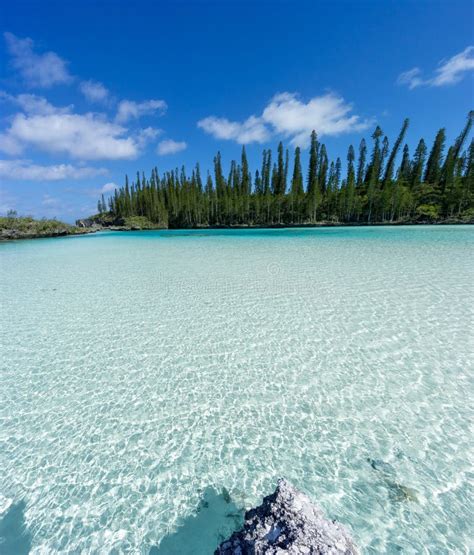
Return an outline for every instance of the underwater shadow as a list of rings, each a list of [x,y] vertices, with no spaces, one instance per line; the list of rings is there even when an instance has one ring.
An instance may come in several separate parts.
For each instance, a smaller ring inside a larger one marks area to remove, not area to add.
[[[11,505],[0,519],[0,552],[3,555],[20,555],[29,554],[31,547],[31,535],[26,528],[24,513],[26,505],[25,501],[21,501]]]
[[[150,550],[149,555],[195,555],[199,553],[207,553],[212,554],[219,544],[243,524],[244,510],[236,506],[225,489],[220,493],[210,487],[205,490],[195,513],[184,520],[175,532],[165,537],[158,546],[154,546]]]

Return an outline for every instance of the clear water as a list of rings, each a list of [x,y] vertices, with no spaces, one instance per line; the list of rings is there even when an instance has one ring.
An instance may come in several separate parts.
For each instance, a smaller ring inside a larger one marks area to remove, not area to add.
[[[473,339],[474,227],[422,227],[111,233],[72,238],[27,241],[0,245],[1,321],[0,456],[0,553],[53,552],[211,553],[218,540],[240,523],[242,509],[259,502],[282,475],[309,494],[328,514],[347,525],[365,553],[469,553],[473,531],[472,407],[474,346]]]

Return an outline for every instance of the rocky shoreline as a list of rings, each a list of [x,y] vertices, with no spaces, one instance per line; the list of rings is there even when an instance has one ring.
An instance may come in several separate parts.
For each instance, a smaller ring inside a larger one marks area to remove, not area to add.
[[[122,232],[135,231],[168,230],[185,229],[189,230],[236,229],[271,229],[349,227],[379,227],[413,225],[473,225],[473,221],[446,220],[433,222],[421,221],[371,223],[353,223],[321,222],[309,224],[280,224],[258,225],[247,224],[237,225],[226,225],[200,226],[192,228],[170,228],[157,225],[142,225],[133,223],[129,225],[109,224],[99,224],[91,219],[77,220],[75,227],[64,223],[64,226],[53,229],[39,230],[33,227],[29,229],[7,228],[0,228],[0,242],[42,238],[53,238],[89,234],[104,231],[118,231]]]
[[[246,512],[244,525],[241,530],[235,532],[216,549],[214,555],[281,555],[285,553],[291,555],[358,555],[358,551],[353,542],[347,530],[340,524],[335,521],[326,519],[320,509],[312,503],[306,495],[299,491],[284,479],[280,479],[274,493],[264,498],[261,505]]]
[[[8,217],[0,217],[0,242],[30,239],[62,237],[87,234],[97,232],[100,228],[91,227],[89,228],[81,228],[56,220],[36,220],[30,217],[6,216]]]

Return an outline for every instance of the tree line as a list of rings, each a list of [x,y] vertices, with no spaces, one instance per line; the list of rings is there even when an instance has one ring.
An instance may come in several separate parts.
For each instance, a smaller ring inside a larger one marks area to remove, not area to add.
[[[406,118],[392,147],[379,125],[373,132],[371,147],[362,139],[357,150],[349,145],[344,171],[341,159],[330,161],[325,145],[319,142],[316,132],[312,131],[309,152],[309,164],[305,178],[302,168],[300,147],[295,147],[291,163],[288,150],[279,142],[275,161],[270,148],[263,151],[261,168],[251,173],[244,145],[239,161],[231,160],[229,172],[225,175],[220,152],[214,157],[214,172],[202,179],[199,163],[188,176],[184,167],[159,175],[156,166],[148,179],[143,173],[130,183],[127,175],[123,187],[117,189],[107,202],[102,194],[97,208],[101,215],[107,214],[119,220],[140,215],[154,224],[175,228],[227,225],[290,225],[323,222],[362,224],[457,218],[472,220],[474,216],[474,141],[464,150],[473,122],[474,114],[471,110],[464,127],[454,143],[446,150],[445,128],[439,129],[429,153],[423,137],[418,143],[412,157],[407,143],[403,145],[409,122]]]

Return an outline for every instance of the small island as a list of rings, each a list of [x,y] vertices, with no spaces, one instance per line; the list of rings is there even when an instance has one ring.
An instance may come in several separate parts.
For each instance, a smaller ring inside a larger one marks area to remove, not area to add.
[[[97,230],[91,227],[87,228],[72,225],[53,219],[35,219],[30,216],[18,216],[15,211],[9,211],[5,217],[0,217],[0,241],[40,238],[57,237],[72,235],[78,235],[90,233]]]
[[[325,144],[320,142],[314,130],[310,137],[309,164],[305,177],[302,168],[300,147],[295,147],[291,164],[289,151],[280,141],[275,162],[271,149],[263,150],[261,168],[251,171],[245,147],[242,147],[240,160],[232,160],[227,175],[220,151],[215,155],[213,173],[203,177],[198,163],[189,175],[184,166],[160,175],[156,166],[148,177],[139,171],[132,182],[126,175],[124,186],[116,188],[108,199],[101,197],[98,202],[98,214],[76,222],[79,227],[110,227],[118,229],[179,229],[229,227],[283,227],[304,226],[426,224],[474,223],[474,140],[465,148],[474,118],[472,110],[457,138],[446,150],[446,133],[443,127],[437,132],[430,151],[424,139],[420,139],[412,156],[408,144],[403,145],[410,120],[405,119],[393,145],[380,127],[376,127],[372,135],[372,147],[362,138],[357,150],[352,144],[347,149],[347,162],[345,169],[340,157],[330,161]]]
[[[0,219],[0,240],[66,236],[96,232],[104,229],[119,231],[174,229],[303,227],[435,224],[474,224],[474,140],[465,148],[474,121],[474,111],[470,111],[461,131],[446,153],[446,133],[443,127],[437,133],[430,151],[422,137],[411,157],[408,144],[403,145],[410,120],[405,119],[393,145],[378,125],[373,132],[371,151],[365,139],[359,143],[357,159],[355,146],[349,144],[345,172],[341,159],[330,160],[324,143],[320,143],[314,130],[310,137],[309,164],[305,177],[302,170],[300,146],[295,148],[291,165],[289,151],[279,142],[275,162],[270,149],[263,150],[261,168],[252,173],[244,145],[239,160],[231,160],[229,173],[226,178],[220,152],[213,158],[214,171],[203,178],[198,162],[189,176],[184,166],[160,175],[156,167],[152,168],[150,178],[138,172],[133,182],[126,175],[124,186],[116,188],[107,199],[102,195],[97,204],[97,214],[77,220],[75,226],[55,220],[35,220],[30,217],[18,217],[15,211]]]

